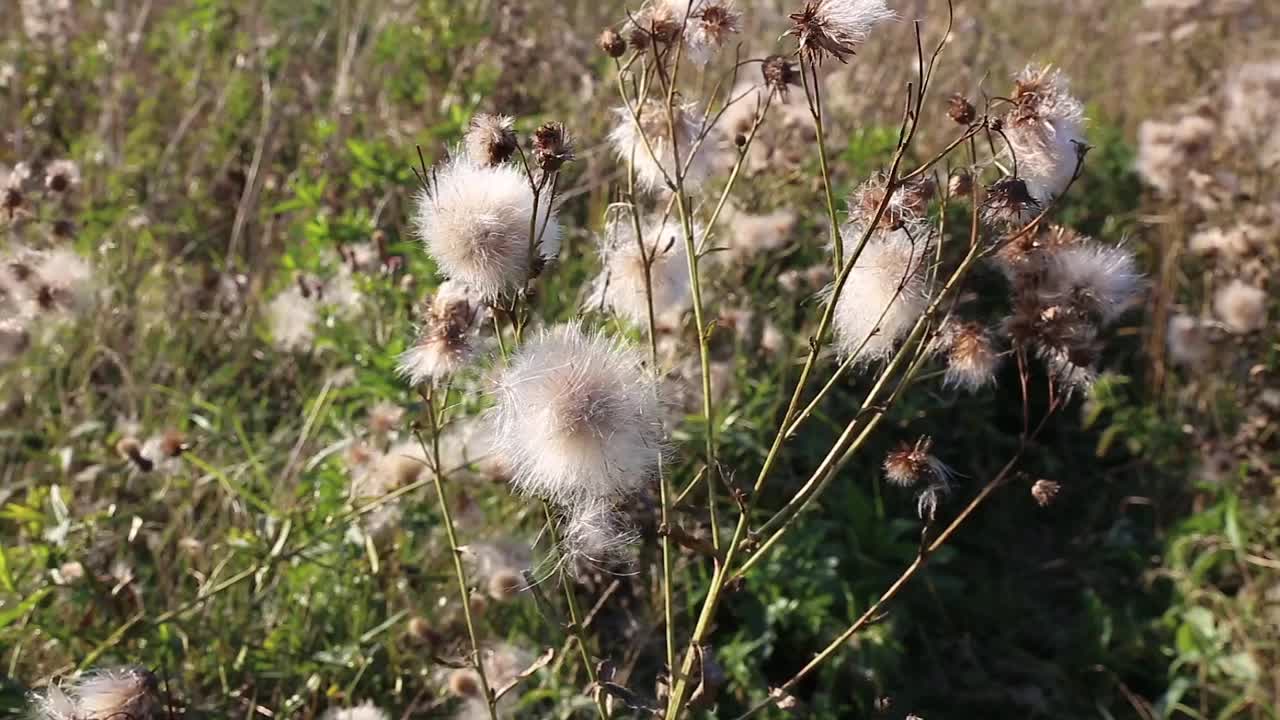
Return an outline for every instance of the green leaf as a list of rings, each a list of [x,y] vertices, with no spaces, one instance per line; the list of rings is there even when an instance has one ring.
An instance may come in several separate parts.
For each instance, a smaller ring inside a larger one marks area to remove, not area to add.
[[[0,546],[0,587],[2,587],[10,592],[16,592],[16,587],[3,546]]]
[[[47,595],[52,592],[52,588],[45,587],[39,590],[26,598],[16,606],[8,610],[0,611],[0,630],[24,616],[29,612]]]

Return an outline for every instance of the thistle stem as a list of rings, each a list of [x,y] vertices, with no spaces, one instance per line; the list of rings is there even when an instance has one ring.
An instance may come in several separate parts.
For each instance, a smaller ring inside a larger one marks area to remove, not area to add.
[[[434,469],[432,473],[444,523],[465,624],[472,651],[472,664],[476,671],[489,716],[493,720],[497,720],[496,705],[494,694],[488,681],[481,657],[481,651],[471,612],[469,587],[457,540],[451,512],[445,491],[443,474],[439,459],[439,426],[436,414],[432,390],[428,389],[423,394],[427,407],[427,414],[430,420],[431,448]],[[427,449],[420,432],[415,431],[420,444]]]

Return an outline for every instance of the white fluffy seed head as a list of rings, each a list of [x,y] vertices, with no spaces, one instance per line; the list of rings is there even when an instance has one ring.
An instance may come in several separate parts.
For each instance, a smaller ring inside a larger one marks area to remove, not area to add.
[[[1202,365],[1211,357],[1213,349],[1205,323],[1199,319],[1185,314],[1176,314],[1170,318],[1167,331],[1167,344],[1170,355],[1177,363],[1194,368]]]
[[[678,167],[684,173],[683,182],[686,191],[696,190],[706,179],[712,169],[712,138],[704,140],[690,159],[690,155],[703,129],[701,115],[695,104],[678,104],[673,108],[675,147],[679,157],[679,167],[673,152],[672,134],[664,105],[650,98],[636,109],[639,122],[628,107],[615,109],[617,124],[608,137],[615,154],[623,167],[633,162],[637,181],[640,186],[649,190],[668,187],[668,177],[674,184]]]
[[[621,499],[639,490],[652,476],[662,450],[662,430],[656,382],[644,368],[641,354],[598,333],[587,333],[574,323],[547,329],[519,349],[495,383],[496,404],[492,412],[494,448],[511,469],[516,490],[566,506]]]
[[[1114,321],[1138,300],[1145,285],[1144,276],[1138,269],[1136,261],[1127,248],[1090,241],[1080,241],[1054,249],[1047,258],[1042,295],[1046,305],[1066,303],[1096,315],[1105,323]]]
[[[319,317],[318,304],[314,295],[306,296],[296,284],[279,294],[268,305],[267,316],[273,342],[278,349],[288,352],[305,350],[310,348],[314,339],[314,329]]]
[[[390,720],[390,716],[371,702],[366,702],[358,706],[350,708],[330,710],[325,716],[325,720]]]
[[[1267,318],[1267,293],[1261,289],[1247,284],[1239,280],[1234,280],[1214,293],[1213,311],[1230,332],[1240,334],[1248,333],[1263,328]]]
[[[539,201],[536,212],[538,242],[535,251],[530,253],[530,232],[535,210],[533,193],[523,172],[508,163],[491,166],[480,165],[465,154],[459,154],[448,161],[431,179],[431,189],[419,190],[413,221],[417,234],[443,274],[464,283],[486,298],[492,298],[521,286],[536,269],[536,264],[556,258],[560,245],[560,226],[547,192]]]
[[[650,294],[655,322],[665,327],[675,324],[691,304],[686,246],[683,231],[679,221],[669,218],[660,224],[650,220],[642,224],[640,240],[636,235],[635,225],[628,211],[612,213],[600,242],[600,251],[603,267],[594,284],[589,306],[608,308],[640,328],[648,329]],[[694,226],[694,246],[700,246],[705,234],[700,226]]]
[[[794,25],[788,34],[796,36],[801,50],[812,52],[818,59],[828,54],[844,62],[848,56],[854,54],[856,48],[867,40],[871,32],[877,25],[894,19],[897,15],[886,6],[885,0],[808,0],[802,12],[791,15]]]
[[[564,524],[561,552],[573,568],[583,566],[605,568],[615,568],[633,561],[631,551],[639,540],[639,533],[627,515],[603,502],[596,502],[574,508]]]
[[[1224,87],[1223,125],[1228,136],[1245,148],[1265,166],[1280,164],[1280,130],[1276,126],[1275,117],[1280,111],[1280,61],[1271,61],[1249,63],[1239,66],[1232,71]]]
[[[913,235],[905,230],[873,234],[854,264],[836,302],[833,320],[836,342],[842,355],[856,357],[858,362],[869,362],[888,357],[893,351],[895,344],[909,332],[919,317],[927,308],[929,296],[924,270],[928,258],[929,244],[922,231]],[[852,252],[854,239],[861,238],[862,228],[852,224],[844,229],[847,251]]]
[[[693,7],[684,32],[685,52],[689,61],[700,67],[705,66],[729,40],[731,36],[739,32],[741,28],[741,13],[737,11],[732,0],[694,0]],[[686,5],[688,0],[666,0],[681,5]]]
[[[1093,388],[1099,376],[1097,368],[1092,365],[1085,365],[1074,362],[1068,350],[1045,345],[1037,346],[1037,353],[1043,362],[1049,374],[1060,387],[1060,391],[1067,395],[1079,391],[1087,395]]]
[[[497,165],[507,161],[517,149],[518,142],[514,129],[514,119],[508,116],[485,114],[477,114],[472,119],[464,140],[464,146],[470,160],[479,165],[486,166]]]
[[[78,720],[78,710],[75,700],[61,687],[57,685],[51,685],[42,693],[32,693],[29,699],[29,720]]]
[[[139,720],[150,720],[156,708],[154,693],[158,685],[156,677],[146,669],[130,667],[97,671],[86,676],[77,682],[74,689],[78,707],[78,720],[113,720],[124,717]]]
[[[972,392],[994,383],[996,370],[1000,361],[1000,355],[997,351],[991,333],[984,327],[976,323],[962,323],[946,325],[939,337],[939,343],[945,354],[947,364],[944,385],[961,388]]]
[[[754,255],[778,249],[784,246],[790,237],[798,217],[794,211],[786,209],[779,209],[765,214],[751,214],[726,206],[725,240],[716,243],[725,245],[724,251],[712,253],[708,257],[713,259],[722,256],[733,261],[745,261]]]
[[[1018,170],[1018,176],[1025,180],[1033,197],[1043,205],[1065,190],[1077,167],[1078,145],[1085,142],[1084,130],[1085,122],[1083,105],[1069,93],[1068,81],[1060,72],[1049,67],[1028,66],[1016,77],[1015,107],[1006,115],[1004,133]]]

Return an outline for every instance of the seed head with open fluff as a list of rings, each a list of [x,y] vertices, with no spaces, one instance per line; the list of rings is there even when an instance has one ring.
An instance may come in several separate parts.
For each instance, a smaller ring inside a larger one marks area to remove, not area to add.
[[[117,718],[129,718],[139,720],[151,720],[158,706],[155,695],[158,685],[155,675],[144,669],[135,666],[97,671],[89,674],[77,681],[71,693],[76,701],[76,720],[113,720]]]
[[[1267,293],[1260,288],[1249,285],[1239,280],[1235,280],[1215,292],[1213,307],[1215,313],[1231,333],[1243,334],[1258,330],[1265,326],[1267,315]]]
[[[1042,291],[1047,304],[1064,302],[1097,316],[1105,323],[1111,322],[1132,306],[1139,296],[1144,285],[1143,277],[1132,254],[1127,248],[1093,241],[1083,241],[1058,248],[1048,255]]]
[[[689,308],[690,302],[686,247],[680,222],[670,218],[660,224],[651,221],[641,227],[641,238],[637,239],[635,225],[628,212],[613,213],[599,242],[603,268],[595,283],[590,304],[609,308],[639,327],[648,329],[649,298],[651,294],[655,320],[665,325],[677,321],[680,314]],[[703,233],[701,227],[694,226],[695,244],[700,244]]]
[[[973,392],[994,382],[996,370],[1000,360],[1000,354],[996,351],[991,333],[982,324],[970,323],[950,323],[943,327],[938,339],[938,347],[944,353],[947,363],[944,385],[959,387]]]
[[[475,354],[475,332],[481,312],[479,299],[456,281],[451,280],[442,284],[435,298],[425,305],[421,313],[417,341],[398,357],[397,372],[416,386],[429,382],[441,380],[462,369]]]
[[[516,489],[567,506],[618,499],[636,492],[652,476],[662,450],[662,431],[656,385],[652,375],[642,367],[642,354],[598,333],[587,333],[574,323],[549,328],[519,349],[495,384],[496,405],[493,411],[495,449],[511,468]]]
[[[530,253],[530,229],[535,210],[533,193],[524,174],[510,164],[483,166],[463,153],[452,158],[431,178],[430,188],[419,191],[413,222],[419,238],[444,274],[465,284],[488,299],[521,286],[542,262],[555,258],[560,247],[560,227],[549,197],[540,200],[536,209],[539,240],[534,251]]]
[[[857,258],[837,299],[833,319],[837,346],[844,356],[856,356],[859,362],[868,362],[888,357],[899,340],[907,334],[927,307],[929,298],[924,269],[929,253],[929,244],[923,230],[915,233],[902,229],[872,235]],[[862,230],[856,223],[845,227],[844,237],[849,238],[852,253],[852,239],[861,237]]]
[[[1084,117],[1083,104],[1069,93],[1067,80],[1061,73],[1048,67],[1029,66],[1017,76],[1013,109],[1006,115],[1003,133],[1008,142],[1016,163],[1019,177],[1025,180],[1033,197],[1042,205],[1065,191],[1076,169],[1079,147],[1084,144]]]
[[[629,552],[639,539],[639,534],[627,515],[607,503],[595,502],[573,508],[564,525],[564,536],[561,540],[561,551],[568,560],[576,564],[584,563],[589,566],[604,567],[624,565],[633,560]]]
[[[819,61],[828,55],[844,62],[855,53],[855,48],[866,40],[874,27],[896,17],[895,13],[886,6],[884,0],[808,0],[801,11],[790,15],[793,25],[787,34],[796,36],[800,51],[809,53]]]
[[[615,154],[622,164],[633,162],[637,181],[644,188],[650,190],[667,187],[669,178],[674,183],[678,167],[683,173],[683,183],[687,191],[695,189],[707,178],[711,170],[710,140],[706,140],[693,152],[703,129],[701,115],[694,104],[676,104],[672,109],[674,122],[675,152],[673,152],[672,133],[664,106],[655,100],[648,100],[635,109],[635,115],[626,107],[615,110],[619,122],[608,136]],[[679,166],[675,163],[678,154]]]

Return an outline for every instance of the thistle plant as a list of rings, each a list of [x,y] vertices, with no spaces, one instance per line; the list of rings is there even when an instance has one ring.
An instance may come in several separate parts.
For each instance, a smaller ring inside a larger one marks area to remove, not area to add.
[[[797,0],[781,20],[734,0],[637,0],[600,32],[598,44],[612,97],[592,116],[541,117],[498,94],[459,114],[443,146],[406,149],[413,172],[386,173],[376,217],[405,228],[403,242],[347,243],[274,283],[261,306],[264,347],[298,365],[326,350],[326,326],[363,321],[371,278],[390,278],[400,322],[368,321],[386,350],[376,359],[353,351],[351,376],[326,379],[282,468],[278,492],[262,499],[245,490],[241,475],[267,476],[251,442],[235,474],[205,465],[183,433],[144,434],[131,426],[108,446],[122,475],[164,483],[186,468],[271,518],[252,564],[232,573],[224,560],[192,570],[200,591],[190,602],[154,615],[139,603],[81,662],[84,669],[110,654],[137,628],[166,626],[240,588],[255,602],[268,596],[281,568],[313,560],[319,546],[347,541],[378,580],[388,566],[408,567],[448,588],[427,603],[407,581],[379,587],[418,605],[363,632],[362,639],[403,627],[394,650],[423,658],[425,690],[404,710],[496,720],[523,712],[591,713],[598,717],[747,717],[799,707],[808,680],[894,607],[895,599],[1001,490],[1016,484],[1043,509],[1071,485],[1032,476],[1036,447],[1055,416],[1098,389],[1114,327],[1147,298],[1148,282],[1124,237],[1089,237],[1055,221],[1089,161],[1089,120],[1065,73],[1051,64],[1032,64],[974,98],[937,87],[953,31],[953,12],[910,23],[886,0]],[[715,652],[727,606],[792,541],[839,484],[877,484],[882,477],[920,538],[912,556],[869,605],[771,687],[739,686]],[[0,363],[22,356],[39,327],[86,312],[98,300],[91,263],[55,239],[6,246],[0,271]],[[887,160],[869,172],[849,161],[831,105],[840,67],[858,67],[883,32],[912,31],[916,51],[894,90],[900,111]],[[1236,279],[1223,272],[1195,315],[1180,310],[1167,319],[1168,350],[1180,365],[1208,367],[1215,357],[1207,337],[1256,335],[1269,321],[1264,274],[1252,267]],[[901,408],[933,395],[992,395],[998,390],[1018,404],[1020,425],[995,473],[979,477],[945,431],[921,429]],[[175,716],[159,704],[154,674],[128,668],[72,677],[30,697],[36,717],[58,720]],[[1201,113],[1148,128],[1141,166],[1153,189],[1174,194],[1188,184],[1175,170],[1183,160],[1209,162]],[[1,212],[17,227],[34,222],[33,199],[64,204],[88,181],[73,162],[5,169]],[[341,426],[342,439],[304,458],[321,407],[379,371],[399,383]],[[303,496],[291,482],[331,459],[342,468],[341,510],[314,517],[272,505]],[[1257,227],[1242,216],[1238,224],[1208,223],[1191,245],[1243,267],[1260,252]],[[334,686],[309,717],[374,720],[396,717],[391,699],[365,696]],[[1240,70],[1223,124],[1244,135],[1252,94],[1275,79],[1268,68]],[[769,406],[744,422],[733,387],[743,374],[769,378]],[[541,654],[502,633],[511,608],[527,610]],[[376,673],[382,656],[356,647],[313,652]],[[107,576],[122,605],[135,576],[124,563]],[[652,627],[652,644],[617,642],[623,624]],[[85,567],[58,561],[58,585],[82,583]],[[735,285],[745,272],[763,276],[765,293]],[[250,688],[237,688],[250,715],[259,708]],[[428,550],[396,544],[412,532]]]
[[[459,149],[435,168],[420,167],[414,227],[448,284],[465,288],[483,308],[452,312],[434,303],[425,311],[422,340],[402,358],[402,370],[426,396],[432,443],[437,443],[451,376],[484,359],[473,319],[485,313],[498,351],[490,381],[492,450],[509,470],[513,493],[541,503],[554,565],[597,711],[606,718],[623,704],[674,719],[712,701],[716,672],[706,652],[725,593],[761,562],[859,452],[902,396],[940,376],[943,386],[979,393],[992,387],[1005,358],[1015,358],[1025,408],[1020,449],[945,528],[936,527],[956,472],[933,453],[937,438],[920,438],[882,460],[890,483],[915,490],[923,531],[920,554],[873,608],[877,613],[992,492],[1010,481],[1018,461],[1053,412],[1092,385],[1106,327],[1136,302],[1144,282],[1129,251],[1049,224],[1053,207],[1079,176],[1088,151],[1082,105],[1057,69],[1032,65],[1013,79],[1011,93],[977,106],[959,95],[940,109],[929,90],[945,44],[926,54],[919,24],[915,73],[905,84],[903,112],[892,162],[854,191],[840,211],[824,122],[823,64],[857,62],[858,49],[897,14],[879,0],[811,0],[791,16],[783,54],[727,62],[726,74],[694,84],[690,76],[708,74],[741,26],[742,10],[719,0],[651,0],[602,33],[598,44],[613,61],[620,101],[608,140],[623,179],[599,238],[600,268],[578,320],[538,328],[538,280],[554,270],[562,232],[555,195],[560,169],[573,152],[546,151],[547,129],[522,138],[509,116],[477,116]],[[707,289],[719,242],[732,248],[737,238],[716,236],[759,130],[792,94],[803,95],[809,114],[826,239],[809,239],[828,253],[831,280],[813,305],[809,346],[760,467],[726,467],[721,463],[712,354],[723,330],[709,318],[721,314]],[[666,690],[655,699],[599,673],[615,651],[587,644],[574,579],[580,565],[637,572],[630,546],[649,534],[660,544]],[[866,376],[870,387],[808,479],[779,508],[762,501],[781,452],[838,384],[850,375]],[[680,353],[697,354],[695,385],[700,386],[700,462],[682,467],[689,477],[671,477],[679,421],[664,409],[664,378]],[[999,267],[1007,282],[1002,311],[982,317],[964,301],[975,267]],[[674,598],[690,593],[672,571],[676,563],[707,563],[707,585],[691,625],[677,614]],[[874,616],[870,611],[748,714],[786,700],[791,689]],[[935,150],[915,147],[922,120],[943,113],[959,128],[954,140]],[[1045,365],[1049,407],[1042,418],[1029,416],[1035,359]],[[608,333],[610,315],[638,330],[649,346],[647,353]],[[491,713],[494,707],[473,636],[473,664]],[[953,206],[969,217],[963,232],[943,226]],[[645,518],[635,503],[657,492],[656,518]],[[725,116],[746,118],[730,138]],[[458,584],[465,605],[469,586],[459,563]],[[738,76],[757,73],[742,92]],[[451,522],[442,486],[444,521]]]

